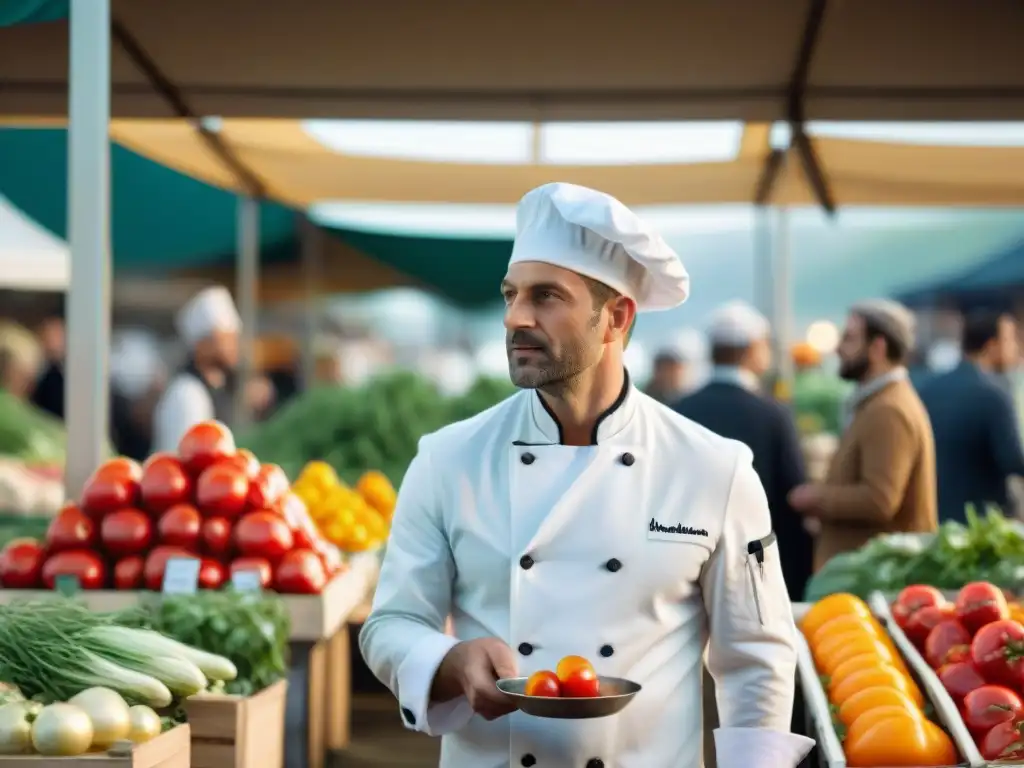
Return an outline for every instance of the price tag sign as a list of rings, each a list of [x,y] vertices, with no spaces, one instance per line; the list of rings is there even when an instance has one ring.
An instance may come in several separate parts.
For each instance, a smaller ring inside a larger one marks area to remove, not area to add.
[[[234,589],[240,592],[262,592],[262,586],[261,573],[257,570],[236,570],[231,577],[231,582]]]
[[[66,574],[62,575],[58,575],[55,580],[55,587],[57,592],[64,596],[69,597],[76,595],[80,590],[80,583],[78,577],[73,575]]]
[[[197,592],[200,563],[199,558],[183,557],[169,559],[166,564],[162,588],[163,595],[193,595]]]

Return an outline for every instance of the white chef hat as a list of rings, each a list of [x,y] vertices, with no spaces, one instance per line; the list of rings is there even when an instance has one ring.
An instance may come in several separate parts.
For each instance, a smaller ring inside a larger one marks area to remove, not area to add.
[[[179,312],[176,318],[176,327],[181,338],[190,347],[219,330],[226,331],[238,331],[241,327],[241,319],[229,291],[221,286],[213,286],[202,290],[190,299]]]
[[[639,311],[653,311],[673,308],[683,303],[689,294],[689,277],[679,257],[667,243],[627,207],[609,195],[577,185],[565,183],[549,183],[533,189],[520,200],[517,210],[517,230],[510,263],[537,261],[555,265],[581,274],[603,283],[635,301]]]
[[[747,303],[740,301],[734,301],[724,304],[712,313],[708,327],[708,337],[711,344],[734,347],[746,347],[757,341],[767,338],[770,334],[770,325],[767,319]]]
[[[120,392],[130,398],[136,398],[145,394],[150,387],[164,375],[165,367],[155,340],[149,335],[140,331],[124,331],[116,336],[112,343],[110,355],[110,370],[111,384]]]

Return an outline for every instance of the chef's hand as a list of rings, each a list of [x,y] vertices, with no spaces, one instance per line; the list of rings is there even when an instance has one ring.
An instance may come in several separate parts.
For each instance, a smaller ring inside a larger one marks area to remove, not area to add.
[[[498,690],[495,684],[498,679],[518,676],[518,668],[515,654],[505,643],[496,638],[482,638],[461,642],[454,646],[443,659],[436,673],[430,698],[437,703],[451,700],[461,695],[466,696],[473,710],[487,720],[493,720],[514,710],[507,697]]]

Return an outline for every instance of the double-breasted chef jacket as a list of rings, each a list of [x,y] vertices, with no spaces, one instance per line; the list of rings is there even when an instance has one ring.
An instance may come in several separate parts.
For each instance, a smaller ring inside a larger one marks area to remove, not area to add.
[[[746,446],[711,433],[635,389],[628,380],[617,402],[597,423],[592,446],[561,445],[559,425],[536,391],[522,391],[485,412],[424,437],[403,482],[372,610],[359,639],[368,666],[395,694],[406,727],[442,737],[441,768],[698,768],[702,763],[701,681],[704,650],[716,684],[721,726],[715,733],[718,768],[793,768],[814,746],[810,739],[789,733],[795,674],[795,630],[765,498]],[[567,654],[590,658],[599,675],[627,678],[644,686],[632,703],[616,716],[587,720],[545,720],[518,712],[489,722],[474,714],[464,698],[432,706],[429,700],[433,678],[442,659],[459,640],[498,637],[514,649],[522,675],[554,667]],[[452,614],[456,638],[443,634],[447,615]]]

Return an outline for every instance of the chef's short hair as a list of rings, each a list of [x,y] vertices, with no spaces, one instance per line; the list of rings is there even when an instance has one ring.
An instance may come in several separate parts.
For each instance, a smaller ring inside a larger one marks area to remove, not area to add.
[[[595,312],[605,305],[608,302],[622,295],[619,291],[599,281],[584,275],[581,275],[590,292]],[[636,317],[635,315],[633,321],[627,332],[624,342],[624,347],[628,345],[636,325]]]

